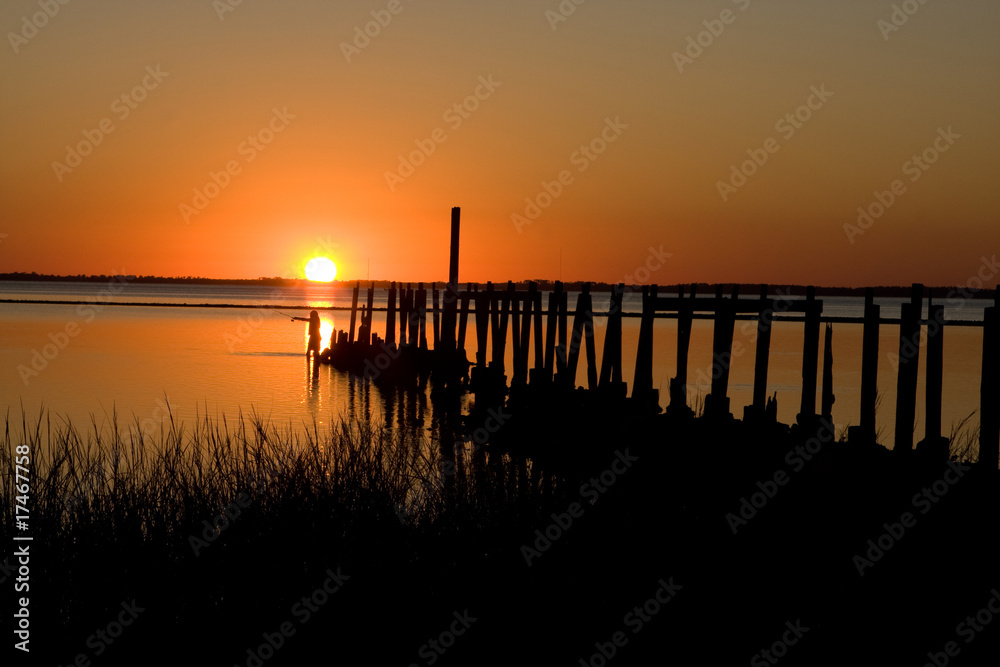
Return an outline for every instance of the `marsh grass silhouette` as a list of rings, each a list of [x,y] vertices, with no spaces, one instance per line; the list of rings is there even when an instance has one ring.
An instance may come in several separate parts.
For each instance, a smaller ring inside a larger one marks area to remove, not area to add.
[[[394,435],[377,425],[342,422],[327,431],[281,426],[253,414],[184,424],[169,419],[156,437],[142,433],[138,424],[81,430],[43,418],[6,423],[0,464],[11,469],[13,445],[27,443],[32,448],[32,584],[40,590],[32,614],[39,656],[64,664],[88,650],[86,639],[112,619],[121,602],[134,599],[146,610],[100,658],[102,664],[131,664],[148,656],[206,664],[247,665],[247,652],[288,620],[297,630],[265,665],[300,664],[316,659],[384,664],[429,664],[419,652],[465,609],[478,620],[435,664],[579,664],[620,630],[628,637],[613,664],[649,664],[653,659],[722,660],[721,664],[743,663],[778,638],[785,622],[800,619],[811,630],[781,664],[918,664],[928,650],[939,650],[962,618],[979,610],[997,580],[996,476],[972,470],[861,577],[851,559],[912,505],[911,496],[941,477],[943,468],[883,450],[831,443],[797,472],[786,461],[798,443],[785,437],[761,436],[735,422],[719,425],[696,419],[677,424],[663,418],[631,424],[600,420],[567,436],[581,454],[572,461],[525,459],[502,450],[504,430],[519,428],[515,417],[485,448],[450,453],[408,430]],[[735,535],[725,518],[778,469],[792,477]],[[303,624],[290,611],[338,567],[351,579]],[[684,588],[636,633],[622,621],[670,578]],[[521,551],[576,501],[583,513],[528,566]],[[610,468],[617,452],[626,449],[637,461],[594,499],[580,492]],[[242,494],[249,500],[240,514],[214,533],[203,530]],[[975,437],[963,421],[951,439],[968,454]],[[12,504],[3,504],[0,540],[10,545]],[[994,651],[997,642],[985,632],[965,653]],[[4,477],[0,489],[11,498],[10,477]],[[456,466],[454,474],[441,474],[446,461]],[[207,543],[195,550],[192,536]]]

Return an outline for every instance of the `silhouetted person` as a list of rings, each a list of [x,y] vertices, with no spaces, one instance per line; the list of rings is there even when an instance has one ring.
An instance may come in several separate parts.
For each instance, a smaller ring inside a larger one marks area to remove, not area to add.
[[[292,320],[305,321],[309,321],[308,342],[306,356],[309,357],[311,352],[315,352],[315,357],[318,358],[320,354],[321,338],[321,325],[320,318],[317,311],[313,310],[310,314],[310,318],[293,317]]]

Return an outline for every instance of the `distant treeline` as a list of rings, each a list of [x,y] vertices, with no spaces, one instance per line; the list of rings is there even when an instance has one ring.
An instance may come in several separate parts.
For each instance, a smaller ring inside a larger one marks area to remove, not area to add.
[[[262,277],[254,279],[217,279],[191,276],[175,277],[129,275],[120,277],[130,283],[149,284],[242,285],[246,286],[297,287],[309,285],[309,280],[274,277]],[[20,272],[0,273],[0,280],[12,281],[93,282],[106,282],[118,276],[108,275],[79,275],[65,276]],[[991,298],[995,291],[990,289],[974,289],[969,287],[925,286],[925,292],[930,289],[934,297],[945,298],[953,294],[975,298]],[[830,287],[816,286],[818,296],[864,296],[866,287]],[[911,292],[911,286],[875,286],[874,291],[877,297],[908,297]],[[769,285],[767,293],[774,295],[778,293],[797,296],[805,296],[807,287],[803,285]],[[740,296],[747,297],[759,294],[760,284],[738,284],[724,283],[724,292],[728,297],[738,285]],[[393,281],[383,280],[367,281],[333,281],[332,287],[351,287],[359,283],[364,287],[373,284],[375,288],[387,289]],[[532,281],[524,280],[512,282],[518,290],[525,290],[530,282],[534,282],[541,291],[551,291],[557,281],[537,279]],[[715,295],[716,284],[696,283],[697,294],[701,296]],[[607,292],[612,290],[614,284],[599,282],[589,282],[591,292]],[[679,285],[658,285],[658,291],[661,296],[677,295]],[[586,281],[563,281],[563,288],[568,291],[580,291]],[[425,287],[444,289],[446,281],[428,281],[423,283]],[[487,283],[469,283],[462,282],[460,286],[477,285],[483,290]],[[507,282],[495,282],[495,289],[505,289]],[[399,284],[409,284],[416,286],[418,281],[395,281]],[[630,285],[632,291],[640,290],[643,285]],[[689,295],[690,283],[684,283],[685,293]]]

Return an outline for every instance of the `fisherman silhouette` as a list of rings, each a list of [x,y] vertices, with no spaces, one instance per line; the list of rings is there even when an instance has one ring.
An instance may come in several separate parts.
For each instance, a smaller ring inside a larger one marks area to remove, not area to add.
[[[309,357],[311,352],[315,352],[315,357],[318,358],[320,354],[321,338],[321,325],[319,315],[316,310],[312,310],[309,318],[295,317],[292,318],[293,321],[305,321],[309,322],[308,336],[308,343],[306,352],[306,356]]]

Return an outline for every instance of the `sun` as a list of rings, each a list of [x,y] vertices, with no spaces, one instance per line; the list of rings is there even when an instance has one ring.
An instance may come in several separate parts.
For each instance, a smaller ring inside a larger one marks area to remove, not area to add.
[[[333,261],[326,257],[321,256],[310,259],[305,266],[305,274],[307,279],[311,281],[325,282],[329,282],[333,281],[337,274],[337,268]]]

